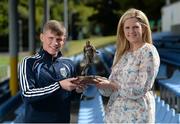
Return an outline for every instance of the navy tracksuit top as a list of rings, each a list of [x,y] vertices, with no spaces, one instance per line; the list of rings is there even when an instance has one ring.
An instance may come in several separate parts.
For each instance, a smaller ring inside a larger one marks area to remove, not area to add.
[[[69,123],[70,121],[70,108],[71,92],[63,90],[58,82],[61,81],[61,80],[75,76],[75,68],[72,61],[66,58],[61,57],[60,51],[57,57],[58,58],[52,58],[52,56],[42,49],[35,55],[30,57],[28,57],[24,58],[21,63],[19,67],[19,77],[22,96],[25,105],[25,109],[24,122],[58,122]]]

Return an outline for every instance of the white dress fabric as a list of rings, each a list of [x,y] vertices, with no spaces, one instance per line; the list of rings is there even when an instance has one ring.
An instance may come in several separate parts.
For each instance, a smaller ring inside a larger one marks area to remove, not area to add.
[[[154,96],[152,91],[152,87],[156,76],[158,72],[160,63],[159,55],[155,47],[151,44],[145,43],[142,47],[137,50],[133,52],[126,52],[121,58],[114,68],[113,66],[113,68],[111,74],[109,77],[110,81],[118,83],[120,87],[118,91],[114,92],[113,92],[109,89],[102,89],[101,88],[100,93],[105,96],[110,96],[110,98],[106,108],[105,121],[107,123],[154,123],[155,121],[155,103]]]

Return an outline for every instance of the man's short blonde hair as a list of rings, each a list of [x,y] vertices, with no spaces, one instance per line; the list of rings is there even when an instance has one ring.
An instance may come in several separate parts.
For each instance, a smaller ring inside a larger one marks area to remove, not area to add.
[[[56,20],[50,20],[46,22],[43,28],[42,32],[44,33],[49,30],[53,33],[60,36],[65,35],[66,35],[66,30],[62,22],[60,22]]]

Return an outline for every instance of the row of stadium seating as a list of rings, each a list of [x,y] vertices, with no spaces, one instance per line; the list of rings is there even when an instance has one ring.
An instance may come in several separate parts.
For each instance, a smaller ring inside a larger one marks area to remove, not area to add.
[[[180,63],[180,35],[175,34],[171,32],[163,32],[159,33],[153,34],[153,39],[158,50],[160,57],[161,63],[158,75],[156,79],[156,82],[160,88],[160,93],[161,99],[165,100],[165,102],[175,109],[177,114],[178,113],[180,112],[180,69],[179,71]]]

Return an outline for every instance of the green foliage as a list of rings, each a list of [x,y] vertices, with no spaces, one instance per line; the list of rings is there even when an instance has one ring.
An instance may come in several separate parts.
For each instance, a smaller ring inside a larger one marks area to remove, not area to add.
[[[142,10],[147,15],[150,20],[155,20],[157,21],[161,16],[161,10],[162,6],[166,5],[165,4],[165,0],[157,0],[159,1],[155,0],[124,0],[118,1],[120,0],[115,0],[120,6],[120,7],[123,12],[130,8],[134,8]]]
[[[19,16],[20,18],[27,19],[28,17],[28,2],[23,0],[19,0],[18,10]]]
[[[143,10],[146,14],[148,16],[149,20],[153,20],[157,23],[161,16],[161,7],[165,5],[165,0],[158,0],[160,1],[154,0],[68,0],[68,16],[69,31],[75,30],[75,33],[79,34],[78,33],[83,30],[84,36],[83,38],[88,36],[97,35],[96,32],[97,26],[99,29],[100,35],[114,35],[116,32],[117,22],[118,24],[119,19],[124,12],[128,9],[132,7]],[[28,33],[28,24],[29,6],[28,4],[29,0],[17,0],[18,2],[18,9],[19,19],[21,19],[23,23],[22,27],[23,29],[23,42],[27,42],[28,36],[27,31]],[[8,26],[8,0],[1,0],[0,3],[0,38],[2,38],[2,36],[7,36],[9,31]],[[64,20],[64,5],[63,0],[48,0],[48,2],[50,10],[50,19],[56,19],[62,21]],[[35,22],[36,26],[35,28],[37,33],[39,33],[42,26],[43,26],[44,8],[44,1],[42,0],[35,0]],[[72,20],[73,13],[74,15],[75,13],[76,19]],[[8,41],[8,39],[4,39],[1,41]],[[176,1],[178,0],[172,0],[174,1],[172,2]]]
[[[36,32],[40,32],[40,30],[43,25],[43,12],[44,14],[43,6],[43,1],[41,0],[35,0],[35,6],[36,4],[35,13],[35,18],[36,28]]]
[[[53,3],[51,6],[51,19],[55,19],[61,21],[63,21],[63,18],[64,6],[62,3],[56,4],[58,3]]]
[[[1,0],[0,3],[0,9],[1,7],[0,12],[0,36],[5,35],[8,33],[8,10],[7,12],[8,8],[8,1],[6,0]]]
[[[88,20],[89,17],[96,13],[96,10],[95,12],[94,8],[83,5],[85,4],[80,3],[80,4],[75,6],[77,12],[80,13],[78,25],[81,27],[85,26],[89,26],[88,25],[90,22]]]
[[[86,5],[93,7],[94,7],[94,9],[98,12],[94,14],[88,19],[92,22],[92,25],[98,25],[100,27],[101,31],[102,34],[105,35],[111,35],[115,34],[117,25],[119,18],[119,14],[118,16],[116,12],[120,9],[119,4],[114,0],[93,0],[86,2]],[[96,27],[92,27],[92,32],[95,28]]]

